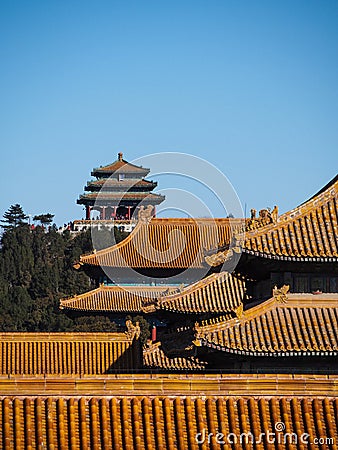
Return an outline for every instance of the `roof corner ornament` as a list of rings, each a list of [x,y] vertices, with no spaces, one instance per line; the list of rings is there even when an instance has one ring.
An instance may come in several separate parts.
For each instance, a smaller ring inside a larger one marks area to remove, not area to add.
[[[185,287],[184,283],[181,283],[178,288],[179,290],[179,292],[183,292]]]
[[[287,293],[289,292],[290,286],[288,285],[284,285],[280,288],[276,288],[278,287],[276,285],[273,289],[273,296],[277,303],[281,303],[282,304],[287,302],[288,298]]]
[[[118,154],[118,161],[123,161],[123,154],[124,153],[120,152]]]
[[[239,303],[241,304],[236,308],[235,313],[237,318],[239,319],[243,318],[244,314],[243,303]]]
[[[80,270],[82,268],[83,264],[83,262],[81,261],[77,261],[73,264],[73,268],[76,270]]]
[[[202,337],[202,332],[201,325],[196,321],[194,325],[195,337],[195,338],[192,342],[196,347],[200,347],[202,345],[201,341]]]
[[[278,220],[279,215],[278,210],[278,206],[275,205],[273,209],[269,208],[262,209],[259,211],[259,215],[260,216],[256,217],[256,209],[252,208],[251,211],[251,216],[247,223],[246,231],[250,231],[270,224],[275,224]]]
[[[207,264],[212,267],[217,267],[224,264],[224,263],[229,261],[233,258],[235,253],[237,254],[241,254],[242,248],[242,242],[238,240],[234,242],[234,246],[227,246],[227,248],[220,248],[212,253],[208,253],[204,255],[204,259]]]
[[[131,320],[127,320],[126,323],[127,330],[126,333],[127,337],[131,339],[131,340],[135,339],[137,340],[139,339],[141,330],[140,329],[139,322],[135,322],[137,323],[134,325]]]
[[[154,206],[152,205],[148,205],[145,209],[144,205],[141,205],[139,209],[138,216],[138,221],[146,223],[150,222],[154,215]]]
[[[219,252],[209,255],[207,255],[204,257],[205,261],[208,265],[212,267],[216,267],[226,262],[228,258],[228,252],[230,251],[219,251]]]
[[[201,341],[200,339],[196,339],[191,342],[197,347],[201,347],[202,345]]]

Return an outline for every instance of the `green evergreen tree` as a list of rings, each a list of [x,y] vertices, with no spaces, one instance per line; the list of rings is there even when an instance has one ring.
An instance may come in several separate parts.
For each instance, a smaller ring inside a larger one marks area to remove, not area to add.
[[[61,233],[54,227],[49,227],[47,231],[40,226],[32,230],[25,222],[21,213],[16,216],[18,221],[11,221],[11,226],[6,226],[0,242],[0,331],[115,331],[119,327],[106,316],[90,315],[75,318],[71,318],[59,309],[60,298],[86,292],[92,288],[90,278],[83,272],[74,271],[73,265],[83,253],[91,252],[93,248],[90,230],[78,234],[74,237],[68,230]],[[119,234],[116,238],[118,243],[124,234]],[[51,214],[42,215],[52,218]],[[18,207],[14,210],[19,212]]]
[[[34,221],[39,221],[42,226],[46,226],[50,225],[53,221],[54,215],[49,213],[45,214],[35,215],[33,218]]]
[[[19,204],[14,204],[16,205],[11,205],[9,209],[4,214],[4,220],[0,221],[5,225],[0,225],[5,229],[11,229],[27,223],[28,216],[26,215],[25,214],[22,208]]]

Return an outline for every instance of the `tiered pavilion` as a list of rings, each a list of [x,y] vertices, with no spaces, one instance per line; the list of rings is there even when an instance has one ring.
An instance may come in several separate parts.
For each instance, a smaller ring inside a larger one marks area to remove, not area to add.
[[[86,210],[86,220],[90,220],[93,215],[92,211],[97,211],[99,220],[131,220],[137,208],[141,204],[146,208],[150,205],[154,207],[153,215],[155,215],[155,206],[164,201],[165,196],[151,192],[158,186],[156,182],[146,180],[145,177],[149,174],[150,169],[135,165],[123,159],[123,153],[120,152],[116,161],[110,164],[98,168],[94,168],[91,175],[97,179],[88,182],[84,188],[85,193],[80,196],[76,203],[84,206]]]

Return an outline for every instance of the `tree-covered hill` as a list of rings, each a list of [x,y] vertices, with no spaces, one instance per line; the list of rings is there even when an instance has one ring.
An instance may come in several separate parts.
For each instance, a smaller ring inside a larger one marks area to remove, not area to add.
[[[73,264],[81,254],[93,250],[92,245],[90,231],[84,232],[73,238],[68,230],[60,234],[55,226],[46,227],[43,223],[44,217],[53,218],[50,214],[36,216],[37,220],[42,217],[41,225],[33,227],[27,223],[27,218],[20,205],[13,205],[4,215],[0,254],[0,331],[112,331],[116,329],[116,325],[107,318],[102,316],[69,318],[59,309],[59,299],[63,297],[81,293],[87,291],[91,288],[90,279],[83,273],[73,270]],[[117,232],[116,240],[120,240],[124,237]]]

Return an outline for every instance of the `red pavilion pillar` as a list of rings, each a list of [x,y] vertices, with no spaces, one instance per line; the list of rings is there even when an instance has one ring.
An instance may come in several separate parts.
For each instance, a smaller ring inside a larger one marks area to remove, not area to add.
[[[88,205],[86,205],[86,220],[90,220],[91,207]]]
[[[130,211],[131,207],[130,206],[126,207],[128,208],[127,217],[128,220],[130,220]]]
[[[155,343],[157,339],[157,330],[155,325],[153,325],[152,330],[152,342]]]
[[[106,206],[102,207],[101,212],[101,220],[105,220],[106,218],[106,207],[104,207]]]

